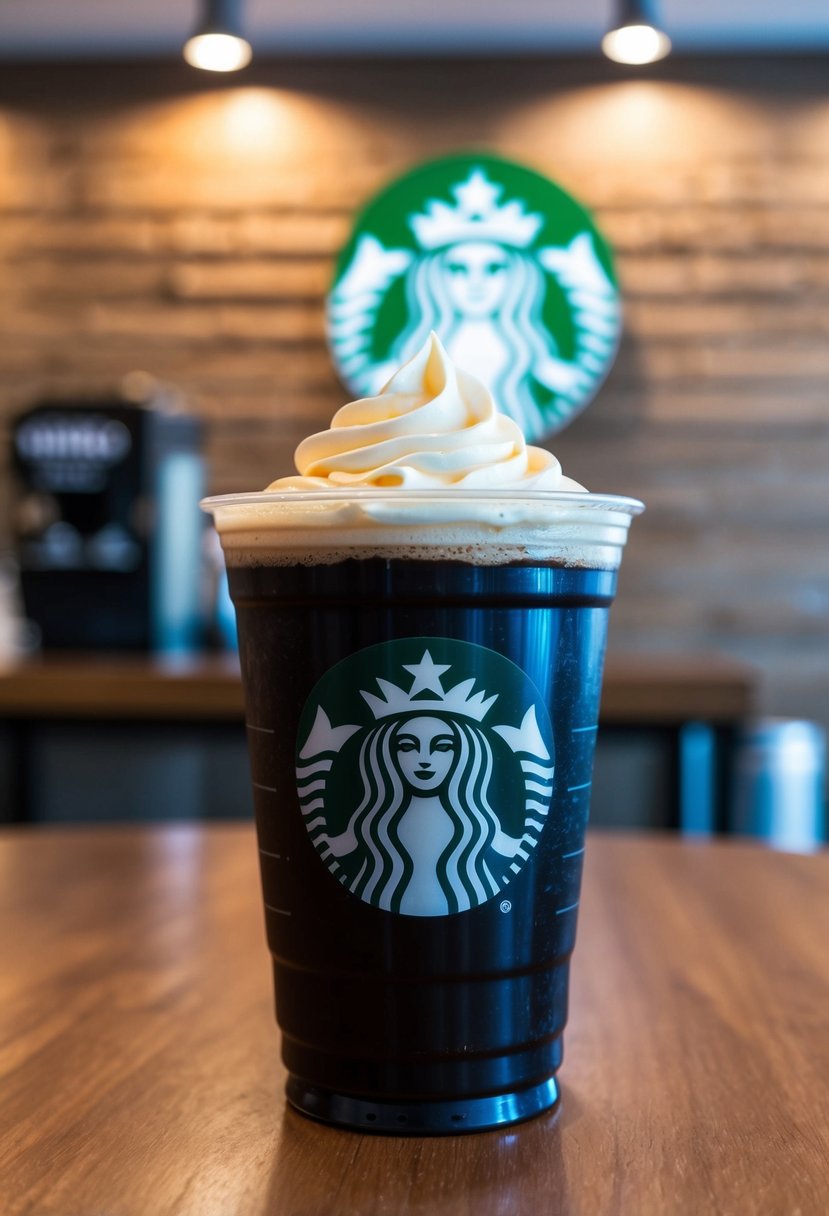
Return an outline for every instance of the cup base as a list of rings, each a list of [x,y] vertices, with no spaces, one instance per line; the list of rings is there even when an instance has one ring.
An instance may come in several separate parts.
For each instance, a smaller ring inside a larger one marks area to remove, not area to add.
[[[287,1100],[296,1110],[321,1122],[362,1132],[408,1136],[456,1135],[495,1129],[521,1122],[551,1109],[558,1103],[561,1094],[556,1079],[552,1077],[536,1085],[511,1093],[449,1101],[380,1102],[357,1096],[329,1091],[310,1084],[295,1076],[289,1076],[286,1087]]]

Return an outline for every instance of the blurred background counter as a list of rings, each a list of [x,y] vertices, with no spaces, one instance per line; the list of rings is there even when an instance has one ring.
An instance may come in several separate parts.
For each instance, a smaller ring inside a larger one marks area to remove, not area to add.
[[[79,655],[30,660],[0,671],[0,813],[6,821],[28,822],[251,817],[243,705],[237,659],[219,656],[167,662],[139,656]],[[707,830],[728,827],[725,792],[735,731],[758,707],[757,673],[749,666],[717,656],[610,656],[607,663],[590,819],[596,824]]]

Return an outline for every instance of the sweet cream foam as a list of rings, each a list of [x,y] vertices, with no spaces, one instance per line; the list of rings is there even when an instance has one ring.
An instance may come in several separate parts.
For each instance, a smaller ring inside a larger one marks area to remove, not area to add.
[[[527,444],[516,422],[498,411],[488,390],[473,376],[455,366],[433,332],[421,350],[395,374],[378,396],[354,401],[337,410],[329,429],[304,439],[295,452],[296,475],[277,479],[263,493],[231,495],[207,500],[204,506],[214,514],[228,565],[279,565],[332,563],[350,558],[453,560],[486,565],[533,561],[611,569],[619,564],[631,516],[642,508],[632,500],[592,495],[565,475],[551,452]]]
[[[549,451],[527,445],[518,424],[497,410],[490,391],[476,378],[456,367],[433,331],[420,351],[392,377],[380,395],[347,403],[334,416],[329,430],[307,437],[296,449],[295,462],[299,476],[280,478],[267,488],[271,491],[361,487],[419,489],[493,489],[512,488],[585,492],[583,487],[563,476],[560,464]]]

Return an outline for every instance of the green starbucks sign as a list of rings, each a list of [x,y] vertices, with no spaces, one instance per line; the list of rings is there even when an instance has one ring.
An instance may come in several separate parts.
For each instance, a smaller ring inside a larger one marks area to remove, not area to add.
[[[467,911],[497,896],[528,863],[548,820],[554,777],[554,747],[550,716],[536,687],[522,670],[494,650],[453,639],[416,637],[380,643],[356,653],[330,669],[315,686],[303,710],[297,738],[296,773],[299,808],[311,842],[328,870],[351,894],[374,907],[402,915],[443,916]]]
[[[470,154],[429,162],[392,183],[365,208],[338,260],[327,304],[329,341],[334,361],[349,390],[358,397],[377,394],[394,371],[421,347],[430,330],[436,330],[454,361],[489,385],[498,406],[516,420],[530,439],[558,431],[592,399],[612,365],[620,334],[620,299],[610,251],[588,212],[554,182],[521,165],[488,155]]]

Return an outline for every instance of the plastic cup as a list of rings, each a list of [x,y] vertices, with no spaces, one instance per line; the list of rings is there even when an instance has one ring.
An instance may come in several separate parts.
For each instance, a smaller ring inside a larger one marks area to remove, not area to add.
[[[468,1133],[519,1121],[554,1106],[567,1010],[569,960],[574,947],[608,614],[630,520],[643,509],[635,500],[574,493],[368,490],[346,495],[333,491],[228,496],[206,500],[222,539],[237,618],[266,921],[289,1102],[317,1120],[366,1131],[424,1134]]]

